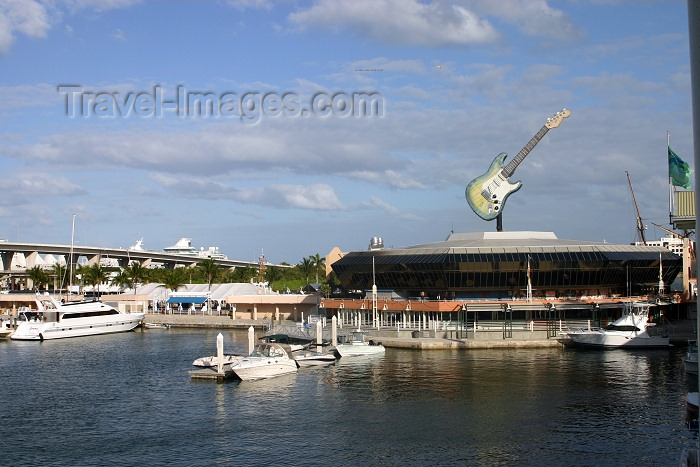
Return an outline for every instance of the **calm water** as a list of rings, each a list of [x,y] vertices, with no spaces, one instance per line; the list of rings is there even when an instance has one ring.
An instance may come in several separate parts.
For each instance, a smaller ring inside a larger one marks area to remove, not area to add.
[[[585,351],[554,349],[531,350],[417,351],[388,349],[385,356],[341,360],[331,367],[300,370],[298,374],[264,381],[217,383],[191,381],[188,373],[195,358],[215,353],[216,331],[168,329],[44,342],[0,342],[0,370],[3,406],[0,416],[0,465],[177,465],[200,466],[411,465],[664,466],[677,465],[681,449],[696,442],[684,423],[684,395],[695,382],[687,380],[681,368],[682,349],[655,351]],[[247,333],[225,331],[224,341],[227,354],[247,350]]]

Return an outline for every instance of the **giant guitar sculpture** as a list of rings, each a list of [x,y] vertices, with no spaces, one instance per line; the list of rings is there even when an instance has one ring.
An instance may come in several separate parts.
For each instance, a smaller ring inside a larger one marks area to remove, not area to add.
[[[494,220],[501,212],[508,196],[521,188],[522,182],[511,183],[509,179],[519,165],[550,129],[558,127],[564,118],[570,115],[570,110],[564,109],[548,119],[541,129],[536,134],[504,168],[504,164],[507,154],[502,152],[494,159],[488,171],[470,182],[466,188],[465,195],[470,206],[476,214],[485,220]]]

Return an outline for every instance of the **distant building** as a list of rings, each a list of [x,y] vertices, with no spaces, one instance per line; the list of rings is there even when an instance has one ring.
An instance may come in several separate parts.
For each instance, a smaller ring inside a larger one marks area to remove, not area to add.
[[[659,240],[646,241],[646,246],[657,246],[665,248],[682,257],[683,251],[683,239],[674,237],[664,237]],[[638,246],[644,246],[644,242],[635,242],[634,244]]]

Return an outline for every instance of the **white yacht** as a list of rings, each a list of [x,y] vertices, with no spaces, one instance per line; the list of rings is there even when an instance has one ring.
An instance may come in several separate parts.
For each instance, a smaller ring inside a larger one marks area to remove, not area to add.
[[[353,332],[350,341],[337,345],[335,348],[336,353],[341,357],[367,355],[380,354],[385,353],[385,347],[380,343],[375,344],[373,341],[366,342],[364,333],[360,332]]]
[[[230,365],[230,369],[242,380],[253,380],[269,378],[286,374],[296,373],[298,368],[296,362],[291,356],[291,351],[287,345],[276,343],[261,343],[256,346],[251,354]]]
[[[601,329],[591,330],[582,330],[574,332],[567,332],[561,342],[565,345],[584,347],[609,348],[656,348],[669,347],[669,336],[650,335],[648,329],[656,324],[649,322],[649,311],[651,304],[643,302],[626,303],[622,316],[611,324]]]
[[[144,313],[123,313],[114,308],[99,301],[85,301],[62,303],[47,295],[35,298],[38,309],[34,311],[26,310],[20,313],[18,317],[18,324],[10,339],[17,340],[43,340],[94,335],[129,331],[138,326],[144,317]]]

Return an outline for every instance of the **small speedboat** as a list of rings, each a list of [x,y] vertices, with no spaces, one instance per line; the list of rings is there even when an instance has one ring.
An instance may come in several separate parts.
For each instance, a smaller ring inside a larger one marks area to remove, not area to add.
[[[375,343],[372,341],[366,342],[364,333],[360,332],[353,332],[351,338],[348,342],[336,345],[335,352],[341,357],[383,354],[385,350],[384,346],[380,343]]]
[[[169,329],[170,325],[169,324],[159,323],[150,323],[146,322],[142,324],[144,325],[143,326],[148,329]]]
[[[311,349],[307,349],[296,352],[293,352],[294,359],[299,367],[318,366],[329,365],[336,362],[336,358],[333,354],[322,352],[317,352]]]
[[[698,375],[698,350],[697,341],[689,340],[686,355],[682,359],[684,370],[688,373]]]
[[[253,351],[250,355],[241,358],[229,367],[241,380],[253,380],[269,378],[297,372],[298,367],[296,362],[291,355],[291,350],[288,345],[276,343],[261,343],[256,345]]]

